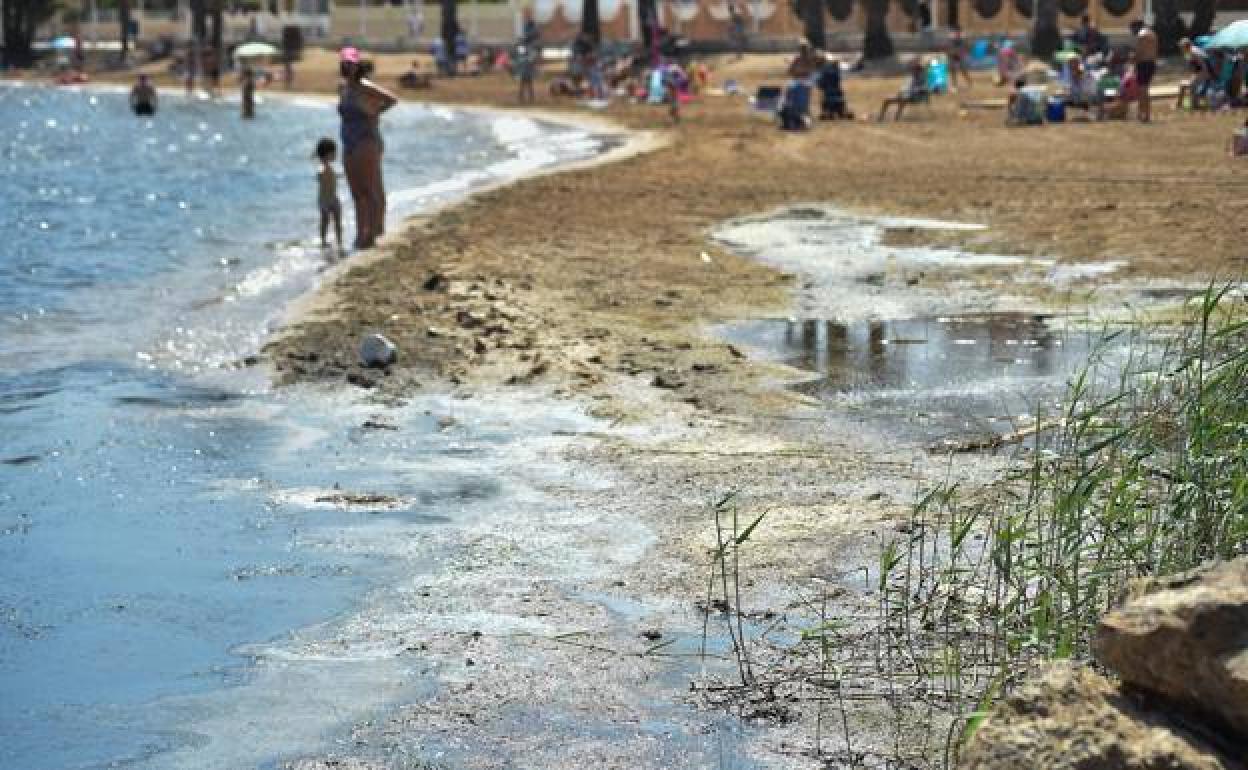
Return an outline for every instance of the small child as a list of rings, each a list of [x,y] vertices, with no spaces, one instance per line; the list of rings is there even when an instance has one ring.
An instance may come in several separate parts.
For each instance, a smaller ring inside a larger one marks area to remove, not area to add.
[[[329,223],[332,218],[339,255],[344,254],[341,223],[342,211],[337,192],[337,175],[333,165],[336,155],[336,142],[329,138],[322,138],[317,142],[315,154],[321,165],[317,174],[318,188],[318,204],[320,212],[320,234],[322,248],[328,248],[327,233]]]

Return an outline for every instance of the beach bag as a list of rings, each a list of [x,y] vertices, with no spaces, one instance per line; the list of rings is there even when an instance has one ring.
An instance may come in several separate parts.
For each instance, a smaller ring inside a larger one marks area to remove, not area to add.
[[[1058,98],[1049,98],[1047,102],[1045,116],[1046,120],[1051,123],[1060,123],[1065,121],[1065,100]]]
[[[926,88],[931,93],[945,93],[948,89],[948,66],[946,61],[942,58],[937,58],[929,62],[927,66],[926,77]]]

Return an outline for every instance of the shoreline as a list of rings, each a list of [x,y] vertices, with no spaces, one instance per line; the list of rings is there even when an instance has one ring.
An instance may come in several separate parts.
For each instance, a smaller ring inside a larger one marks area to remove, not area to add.
[[[566,400],[629,431],[597,436],[575,447],[593,467],[613,469],[621,478],[613,491],[573,497],[573,504],[653,525],[657,541],[640,565],[628,569],[617,592],[634,601],[662,595],[690,613],[705,581],[706,554],[716,546],[706,502],[742,489],[740,514],[746,522],[769,510],[746,568],[755,580],[743,602],[753,608],[777,606],[786,589],[837,571],[896,525],[911,502],[906,492],[949,471],[941,461],[853,429],[852,421],[818,424],[800,396],[780,386],[793,369],[751,359],[708,331],[715,322],[790,313],[807,275],[762,264],[713,242],[709,231],[727,220],[799,201],[842,201],[848,211],[875,211],[886,200],[892,213],[990,224],[987,231],[915,233],[900,229],[889,235],[905,244],[969,246],[971,250],[1008,253],[1018,244],[1059,260],[1103,261],[1149,235],[1119,239],[1120,216],[1157,217],[1155,251],[1123,269],[1126,276],[1154,273],[1168,279],[1181,271],[1165,263],[1176,241],[1163,240],[1171,211],[1165,198],[1114,198],[1112,208],[1095,196],[1099,186],[1129,183],[1144,173],[1120,174],[1122,183],[1084,152],[1075,166],[1090,181],[1078,187],[1033,158],[1020,158],[996,126],[969,123],[998,155],[983,163],[950,167],[946,154],[958,150],[957,117],[890,127],[850,124],[787,137],[723,101],[664,133],[666,144],[611,161],[524,175],[407,220],[384,245],[328,275],[265,348],[279,379],[363,383],[398,401],[430,374],[456,398],[488,397],[492,390],[516,385],[549,400]],[[378,328],[400,344],[400,365],[391,377],[353,366],[359,333]],[[768,750],[784,755],[786,736],[799,746],[812,725],[800,721],[761,738]],[[441,708],[444,721],[462,704],[489,703],[489,688],[484,693],[455,692]],[[506,638],[487,639],[493,654],[478,660],[513,671]],[[619,123],[637,128],[658,119],[644,108],[622,107]],[[1189,149],[1174,161],[1152,156],[1149,173],[1179,174]],[[1070,152],[1067,133],[1037,137],[1041,149]],[[930,293],[950,290],[937,276],[919,274],[915,286]],[[636,630],[620,626],[641,621],[631,616],[602,632],[617,642]],[[1071,211],[1082,213],[1079,233],[1053,229]],[[1133,125],[1117,136],[1128,145],[1118,164],[1140,147]],[[447,662],[463,653],[453,642],[437,652]],[[1071,238],[1082,235],[1088,254],[1067,250]],[[592,671],[596,661],[585,655],[571,671]],[[1050,196],[1038,204],[1023,198],[1038,187]],[[1070,126],[1073,136],[1087,135],[1093,127]]]
[[[406,241],[411,231],[429,223],[437,217],[458,207],[469,205],[474,199],[530,179],[593,168],[602,165],[619,162],[644,153],[653,152],[666,146],[666,138],[654,132],[632,130],[606,119],[578,119],[575,115],[539,110],[506,111],[482,106],[465,106],[419,103],[423,107],[443,107],[456,111],[489,116],[516,114],[539,123],[555,124],[567,128],[591,132],[594,137],[616,141],[614,146],[608,147],[590,157],[553,163],[516,176],[474,187],[465,193],[437,203],[413,214],[404,215],[398,225],[380,239],[375,247],[362,251],[353,251],[327,269],[314,289],[301,295],[288,304],[279,328],[271,337],[265,347],[277,342],[285,335],[289,325],[333,314],[340,299],[335,284],[345,274],[354,268],[372,265],[393,257],[395,249]],[[309,94],[314,97],[328,97],[322,94]]]

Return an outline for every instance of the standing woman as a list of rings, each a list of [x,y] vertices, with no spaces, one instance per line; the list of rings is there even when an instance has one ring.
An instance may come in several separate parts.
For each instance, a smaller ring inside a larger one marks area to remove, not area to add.
[[[344,79],[340,92],[338,111],[341,118],[341,136],[343,148],[343,165],[355,208],[357,233],[354,246],[358,249],[371,248],[385,229],[386,202],[382,172],[383,145],[379,125],[379,115],[397,102],[396,97],[367,78],[372,69],[371,62],[361,61],[359,49],[348,47],[340,51],[340,71]]]

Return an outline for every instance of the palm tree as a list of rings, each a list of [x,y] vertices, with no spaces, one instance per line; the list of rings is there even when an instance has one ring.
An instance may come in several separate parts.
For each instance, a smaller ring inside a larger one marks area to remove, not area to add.
[[[456,41],[459,31],[459,26],[457,18],[457,0],[441,0],[441,32],[446,60],[449,64],[451,73],[454,74],[457,68],[454,64],[456,60]]]
[[[878,59],[891,57],[894,53],[894,47],[887,26],[887,20],[889,0],[866,0],[866,26],[863,56],[867,59]]]
[[[130,39],[131,11],[130,0],[118,0],[118,15],[120,30],[120,41],[121,49],[120,53],[121,63],[124,65],[127,59]]]
[[[813,48],[823,50],[826,46],[826,38],[824,20],[824,0],[797,0],[797,9],[805,30],[804,36]]]
[[[1036,0],[1036,12],[1031,43],[1032,56],[1048,59],[1061,47],[1061,35],[1058,23],[1058,7],[1057,0]]]
[[[581,33],[596,46],[601,42],[601,28],[599,6],[598,0],[582,0]]]
[[[56,3],[45,0],[0,0],[0,25],[3,37],[3,57],[0,61],[7,67],[28,67],[34,63],[32,44],[37,27],[53,15],[58,9]]]
[[[1195,0],[1193,4],[1193,16],[1191,24],[1188,30],[1188,36],[1193,38],[1209,34],[1212,30],[1217,11],[1217,0]]]
[[[1155,16],[1154,29],[1158,37],[1160,51],[1161,55],[1172,55],[1177,53],[1179,40],[1187,35],[1187,29],[1179,13],[1178,3],[1173,0],[1154,0],[1153,4]]]

